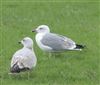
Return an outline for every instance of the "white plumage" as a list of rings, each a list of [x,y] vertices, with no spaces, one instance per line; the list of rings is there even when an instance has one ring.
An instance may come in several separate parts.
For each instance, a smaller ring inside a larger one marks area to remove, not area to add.
[[[84,46],[76,44],[74,41],[69,38],[58,34],[52,33],[50,31],[49,27],[46,25],[41,25],[39,26],[34,30],[31,32],[36,32],[37,33],[35,38],[38,45],[43,51],[50,52],[60,52],[68,50],[82,50],[80,49],[84,48]]]
[[[12,58],[11,63],[11,72],[14,73],[20,73],[18,72],[29,70],[36,66],[37,60],[37,59],[34,52],[33,47],[33,42],[31,38],[27,37],[26,37],[19,43],[23,44],[23,48],[19,50],[16,52],[15,53]]]

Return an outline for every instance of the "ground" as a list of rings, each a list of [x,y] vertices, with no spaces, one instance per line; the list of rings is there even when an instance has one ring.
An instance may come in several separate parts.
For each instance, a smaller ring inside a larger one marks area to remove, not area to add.
[[[100,29],[99,25],[100,21],[99,13],[100,13],[99,9],[99,5],[100,5],[99,1],[81,1],[83,0],[77,1],[69,1],[65,0],[61,1],[53,0],[55,1],[50,1],[28,0],[19,0],[2,0],[0,4],[1,4],[0,11],[0,20],[1,24],[0,25],[0,85],[99,85],[99,46],[100,48],[99,39],[100,41],[99,33]],[[64,35],[71,38],[72,39],[76,42],[80,44],[86,45],[86,48],[82,51],[66,51],[65,53],[59,54],[57,57],[53,56],[49,57],[47,53],[46,55],[37,45],[35,41],[35,34],[31,32],[33,28],[34,29],[41,24],[45,24],[49,26],[51,31],[60,34]],[[16,75],[9,75],[10,63],[13,53],[22,47],[21,45],[17,44],[17,42],[26,36],[28,36],[32,38],[34,42],[34,49],[38,60],[36,68],[33,69],[30,73],[29,79],[27,76],[27,73]]]

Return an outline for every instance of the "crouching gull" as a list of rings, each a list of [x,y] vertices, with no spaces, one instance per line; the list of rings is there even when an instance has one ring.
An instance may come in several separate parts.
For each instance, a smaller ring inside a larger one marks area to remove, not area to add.
[[[71,39],[61,35],[53,33],[51,33],[49,27],[46,25],[41,25],[39,26],[35,29],[32,30],[32,32],[36,32],[37,33],[35,38],[38,45],[43,51],[50,52],[60,52],[68,50],[83,50],[81,49],[85,47],[82,45],[77,44],[72,40]]]
[[[24,38],[24,39],[19,42],[19,44],[20,42],[23,46],[24,47],[16,52],[15,53],[12,58],[11,63],[11,67],[10,72],[13,73],[19,73],[25,71],[30,70],[34,67],[36,66],[37,60],[37,59],[34,52],[33,47],[33,42],[31,38],[27,37]]]

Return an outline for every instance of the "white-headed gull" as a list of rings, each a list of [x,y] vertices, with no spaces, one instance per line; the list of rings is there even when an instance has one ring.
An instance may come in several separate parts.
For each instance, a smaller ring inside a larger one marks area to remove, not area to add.
[[[84,49],[84,46],[83,45],[79,45],[77,44],[72,40],[71,39],[61,35],[53,33],[51,33],[49,27],[46,25],[41,25],[39,26],[34,30],[31,32],[36,32],[37,33],[35,38],[38,45],[43,51],[50,52],[60,52],[68,50],[82,50],[83,47]]]
[[[15,53],[12,58],[11,63],[11,67],[10,72],[13,73],[21,73],[19,72],[30,70],[36,66],[37,60],[36,56],[33,49],[33,42],[31,38],[27,37],[24,38],[24,39],[19,42],[23,45],[23,48],[19,50],[16,52]]]

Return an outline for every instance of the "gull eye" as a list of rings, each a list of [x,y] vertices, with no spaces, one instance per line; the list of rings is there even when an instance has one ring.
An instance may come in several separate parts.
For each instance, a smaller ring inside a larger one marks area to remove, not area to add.
[[[25,39],[22,40],[25,41]]]
[[[44,28],[39,28],[42,29]]]

